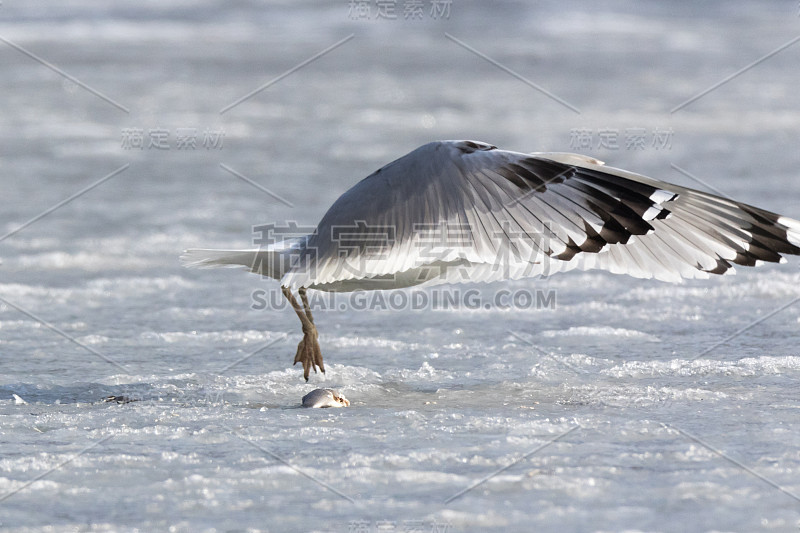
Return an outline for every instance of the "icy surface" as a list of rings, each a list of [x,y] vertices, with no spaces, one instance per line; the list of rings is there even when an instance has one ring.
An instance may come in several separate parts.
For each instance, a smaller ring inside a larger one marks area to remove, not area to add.
[[[433,18],[427,1],[421,18],[404,18],[404,1],[395,3],[396,20],[376,20],[377,2],[366,21],[350,11],[353,2],[100,2],[2,2],[0,34],[127,109],[127,113],[1,41],[0,234],[5,234],[126,164],[122,172],[0,242],[0,530],[13,531],[796,531],[800,520],[800,303],[770,314],[800,297],[798,262],[737,271],[738,275],[675,286],[591,272],[473,288],[488,303],[500,291],[555,291],[555,306],[509,309],[491,305],[399,309],[389,301],[371,311],[346,298],[315,313],[328,371],[304,383],[299,369],[290,365],[301,330],[292,309],[259,309],[254,295],[275,296],[277,285],[237,271],[184,271],[176,259],[184,247],[249,247],[253,225],[290,221],[313,226],[339,193],[383,164],[430,140],[471,138],[522,151],[581,151],[612,165],[703,189],[672,164],[728,195],[789,216],[800,217],[798,46],[794,44],[672,114],[670,110],[794,38],[800,30],[796,3],[678,2],[563,3],[456,2],[445,20]],[[349,409],[300,410],[300,399],[312,389],[335,387],[352,402]],[[351,34],[355,37],[222,114],[220,110]],[[579,114],[458,45],[446,32],[580,110]],[[197,149],[176,149],[178,129],[197,129]],[[123,148],[124,129],[143,129],[144,148]],[[167,129],[169,149],[148,148],[150,129]],[[646,146],[626,150],[628,130],[645,129]],[[202,146],[205,131],[225,131],[222,148]],[[285,200],[286,204],[219,167],[222,163]],[[599,146],[601,130],[618,132],[618,148]],[[591,147],[577,148],[573,132],[591,129]],[[653,146],[655,131],[672,130],[668,146]]]

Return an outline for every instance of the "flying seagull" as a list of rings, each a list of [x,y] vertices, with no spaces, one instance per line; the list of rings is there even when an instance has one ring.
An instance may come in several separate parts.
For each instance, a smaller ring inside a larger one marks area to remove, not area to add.
[[[721,197],[610,167],[591,157],[568,153],[518,153],[475,141],[440,141],[428,143],[374,172],[341,195],[328,210],[313,233],[250,250],[187,250],[181,258],[187,267],[243,266],[251,271],[280,281],[281,289],[301,321],[303,334],[293,363],[302,362],[306,382],[311,368],[325,372],[316,330],[306,290],[329,291],[381,290],[442,283],[482,282],[548,275],[577,268],[596,269],[671,282],[733,272],[733,265],[753,266],[763,262],[785,262],[781,254],[800,254],[800,221]],[[302,305],[298,303],[292,291],[298,292]]]

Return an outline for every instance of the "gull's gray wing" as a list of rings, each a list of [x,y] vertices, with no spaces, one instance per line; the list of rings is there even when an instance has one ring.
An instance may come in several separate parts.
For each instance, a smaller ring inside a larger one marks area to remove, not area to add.
[[[441,141],[427,144],[382,168],[348,190],[331,207],[281,280],[284,286],[303,286],[327,290],[353,290],[357,288],[388,288],[438,282],[484,281],[542,275],[578,268],[596,268],[639,277],[674,281],[728,272],[734,264],[752,266],[761,261],[779,262],[782,254],[800,254],[800,222],[741,203],[608,167],[593,159],[575,154],[526,154],[500,150],[488,144],[472,141]]]

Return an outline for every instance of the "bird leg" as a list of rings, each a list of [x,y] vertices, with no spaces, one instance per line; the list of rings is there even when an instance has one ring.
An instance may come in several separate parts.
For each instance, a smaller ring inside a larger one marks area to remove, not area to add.
[[[318,366],[323,374],[325,371],[320,346],[318,340],[318,333],[313,321],[313,318],[308,300],[306,294],[306,289],[302,287],[298,290],[303,304],[302,308],[288,287],[282,287],[282,292],[292,306],[301,322],[304,336],[298,345],[297,351],[293,365],[300,361],[303,366],[305,380],[308,381],[310,371],[313,367],[315,374]]]

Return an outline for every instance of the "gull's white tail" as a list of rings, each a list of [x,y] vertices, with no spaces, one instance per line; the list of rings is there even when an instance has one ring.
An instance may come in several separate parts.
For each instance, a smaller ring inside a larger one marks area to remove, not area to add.
[[[185,251],[180,257],[181,264],[185,267],[190,268],[210,268],[228,266],[251,266],[256,262],[258,254],[261,250],[229,250],[207,249],[190,249]]]
[[[181,264],[185,267],[192,268],[243,267],[254,273],[280,280],[286,271],[291,254],[296,254],[302,250],[306,237],[286,239],[262,248],[238,250],[200,249],[187,249],[180,257]]]
[[[277,279],[282,276],[281,263],[281,250],[265,250],[261,249],[243,250],[188,249],[180,257],[181,264],[185,267],[190,268],[245,267],[252,272]]]

